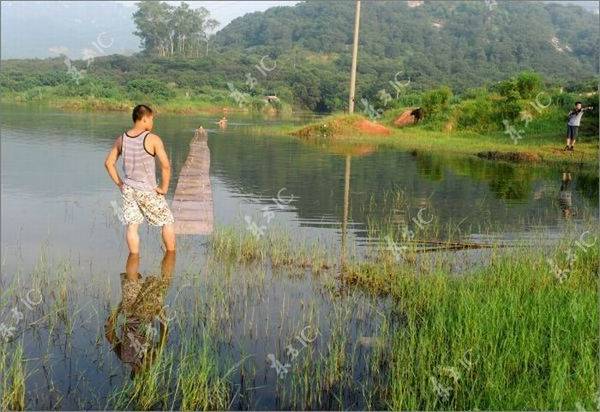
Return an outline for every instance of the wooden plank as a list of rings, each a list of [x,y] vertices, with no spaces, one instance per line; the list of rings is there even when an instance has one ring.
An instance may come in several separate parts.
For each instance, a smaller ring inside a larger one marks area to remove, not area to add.
[[[207,143],[207,132],[201,127],[196,130],[190,145],[188,156],[180,172],[171,208],[175,219],[175,233],[180,234],[197,234],[204,235],[211,234],[214,227],[213,200],[209,174],[210,162],[210,153]]]

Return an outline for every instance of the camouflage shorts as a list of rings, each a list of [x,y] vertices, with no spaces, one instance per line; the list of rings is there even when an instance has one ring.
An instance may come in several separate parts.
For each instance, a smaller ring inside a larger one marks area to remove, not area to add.
[[[142,223],[145,217],[150,225],[159,226],[174,222],[173,216],[167,204],[165,196],[153,191],[143,191],[124,184],[122,187],[122,215],[124,224],[137,224]]]

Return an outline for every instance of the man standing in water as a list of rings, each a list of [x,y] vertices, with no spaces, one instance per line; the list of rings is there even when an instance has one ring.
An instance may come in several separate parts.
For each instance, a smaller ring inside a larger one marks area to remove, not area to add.
[[[568,116],[567,133],[567,145],[565,150],[569,151],[573,151],[575,142],[583,113],[588,110],[592,110],[594,107],[590,107],[582,108],[581,102],[575,102],[575,108],[569,112]]]
[[[134,123],[132,128],[116,138],[115,142],[105,161],[105,166],[110,177],[119,188],[122,195],[122,209],[124,222],[127,226],[126,235],[127,243],[130,253],[139,254],[139,241],[138,228],[145,218],[151,226],[162,226],[162,238],[167,251],[175,251],[175,244],[174,219],[165,199],[170,177],[170,164],[160,136],[150,133],[153,127],[153,112],[151,108],[145,105],[138,105],[133,109],[132,118]],[[122,181],[119,176],[115,166],[119,155],[123,155],[123,167],[124,177]],[[157,157],[161,168],[161,185],[157,186],[155,174],[155,157]]]

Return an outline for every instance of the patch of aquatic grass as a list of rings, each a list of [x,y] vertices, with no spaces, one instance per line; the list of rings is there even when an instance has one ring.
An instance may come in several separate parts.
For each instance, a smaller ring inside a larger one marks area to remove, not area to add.
[[[283,401],[278,405],[282,409],[325,409],[334,410],[347,408],[351,405],[364,407],[361,401],[369,396],[367,392],[374,395],[370,404],[377,408],[384,406],[377,398],[384,390],[382,383],[386,378],[376,379],[372,373],[386,376],[384,365],[371,370],[368,365],[372,359],[383,354],[387,334],[382,321],[379,327],[370,328],[381,319],[373,319],[377,310],[365,300],[365,295],[358,290],[342,295],[331,294],[330,298],[334,300],[330,309],[319,323],[320,333],[314,335],[317,325],[307,318],[302,324],[311,325],[311,341],[294,360],[286,377],[286,382],[278,385],[278,393]]]
[[[25,363],[22,345],[17,345],[15,350],[9,355],[8,345],[0,344],[0,379],[0,410],[24,410],[25,406]]]
[[[288,233],[280,231],[269,233],[268,240],[268,254],[273,268],[292,266],[303,268],[311,268],[313,273],[319,273],[323,270],[327,269],[331,266],[325,249],[317,243],[310,243],[303,241],[293,240]]]
[[[263,262],[268,260],[273,268],[290,267],[310,268],[315,274],[331,267],[326,251],[317,243],[309,243],[293,240],[288,233],[281,231],[274,231],[260,236],[256,236],[248,230],[236,230],[232,227],[220,227],[215,229],[211,241],[211,250],[214,258],[221,261],[228,261],[240,263]]]
[[[200,343],[188,339],[181,350],[180,363],[177,379],[177,386],[181,394],[181,410],[224,410],[229,407],[230,389],[227,379],[227,375],[220,376],[218,363],[215,350],[206,338]]]
[[[210,245],[213,255],[219,259],[229,261],[235,261],[243,263],[248,263],[254,261],[260,261],[265,258],[263,242],[259,236],[256,236],[247,230],[237,230],[231,227],[219,227],[214,230]]]
[[[496,252],[490,266],[477,269],[461,277],[452,276],[440,270],[432,274],[421,274],[398,265],[356,263],[349,268],[354,281],[368,288],[389,292],[395,297],[398,309],[406,318],[406,326],[394,334],[391,381],[388,404],[393,410],[433,409],[574,409],[577,402],[590,408],[598,383],[598,351],[597,270],[600,259],[596,248],[575,252],[577,257],[568,278],[562,283],[556,279],[543,254],[529,250]]]
[[[335,400],[334,404],[336,408],[344,409],[343,396],[345,389],[349,387],[351,382],[351,369],[353,364],[351,356],[353,352],[349,350],[349,337],[347,333],[347,323],[351,318],[351,311],[353,310],[346,305],[340,307],[336,305],[334,308],[334,317],[327,345],[326,355],[321,359],[323,366],[323,374],[321,378],[322,389],[331,395]]]
[[[127,383],[109,398],[109,403],[112,409],[128,409],[147,410],[166,409],[170,407],[169,400],[171,396],[170,383],[173,379],[174,370],[174,357],[172,353],[165,353],[161,349],[147,354],[139,371],[133,376],[133,380]]]

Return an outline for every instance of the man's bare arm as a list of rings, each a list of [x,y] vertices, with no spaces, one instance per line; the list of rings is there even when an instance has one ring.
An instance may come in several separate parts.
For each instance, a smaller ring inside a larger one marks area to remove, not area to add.
[[[107,156],[105,162],[105,167],[109,175],[115,184],[120,188],[123,184],[123,183],[118,174],[117,170],[115,166],[118,159],[121,153],[121,137],[117,137],[113,146]]]
[[[161,185],[154,190],[163,195],[167,193],[170,179],[171,172],[170,163],[162,141],[158,135],[152,135],[152,139],[151,144],[153,147],[155,156],[158,158],[160,164],[161,172]]]

